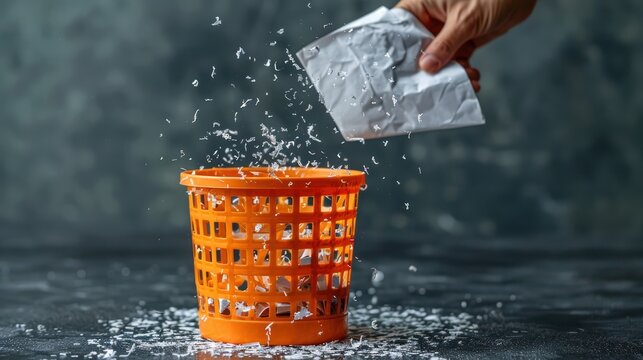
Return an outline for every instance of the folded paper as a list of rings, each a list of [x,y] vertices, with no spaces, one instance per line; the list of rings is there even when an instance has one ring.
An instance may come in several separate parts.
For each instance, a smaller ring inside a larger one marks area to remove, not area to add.
[[[458,63],[450,63],[436,74],[429,74],[418,68],[418,59],[420,52],[434,37],[412,14],[402,9],[381,8],[315,41],[298,52],[297,56],[303,65],[340,131],[346,140],[370,139],[422,131],[452,128],[484,124],[484,120],[479,103],[465,70]]]

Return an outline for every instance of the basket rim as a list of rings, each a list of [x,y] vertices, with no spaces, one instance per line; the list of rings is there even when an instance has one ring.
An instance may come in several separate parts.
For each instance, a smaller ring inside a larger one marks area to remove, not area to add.
[[[186,170],[180,173],[180,184],[188,187],[254,189],[289,189],[333,187],[360,186],[365,185],[365,173],[358,170],[323,168],[289,167],[274,168],[266,167],[215,167],[195,170]]]

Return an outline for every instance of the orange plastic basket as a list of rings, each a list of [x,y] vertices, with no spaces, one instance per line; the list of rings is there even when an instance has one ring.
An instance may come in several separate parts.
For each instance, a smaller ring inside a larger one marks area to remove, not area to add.
[[[192,234],[195,278],[199,311],[199,326],[203,338],[232,343],[259,343],[269,345],[293,345],[316,344],[344,338],[347,334],[349,291],[359,189],[365,182],[365,173],[350,170],[311,168],[215,168],[181,172],[180,183],[188,187],[190,217]]]

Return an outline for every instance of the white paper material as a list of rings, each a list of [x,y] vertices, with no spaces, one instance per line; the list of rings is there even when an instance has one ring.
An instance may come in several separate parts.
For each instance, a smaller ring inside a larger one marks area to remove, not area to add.
[[[359,140],[406,134],[414,132],[485,124],[479,103],[465,70],[458,63],[450,63],[434,76],[418,68],[418,59],[420,52],[434,37],[412,14],[402,9],[390,9],[381,7],[373,12],[315,41],[296,53],[343,136],[347,140]]]

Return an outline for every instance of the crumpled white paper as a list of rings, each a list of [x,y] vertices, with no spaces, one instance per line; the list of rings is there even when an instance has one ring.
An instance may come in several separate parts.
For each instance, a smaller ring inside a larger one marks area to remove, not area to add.
[[[359,140],[406,134],[414,132],[485,124],[478,100],[464,69],[458,63],[451,63],[436,74],[432,75],[418,68],[418,59],[420,52],[434,37],[412,14],[402,9],[380,8],[315,41],[298,52],[297,56],[303,65],[346,141]]]

